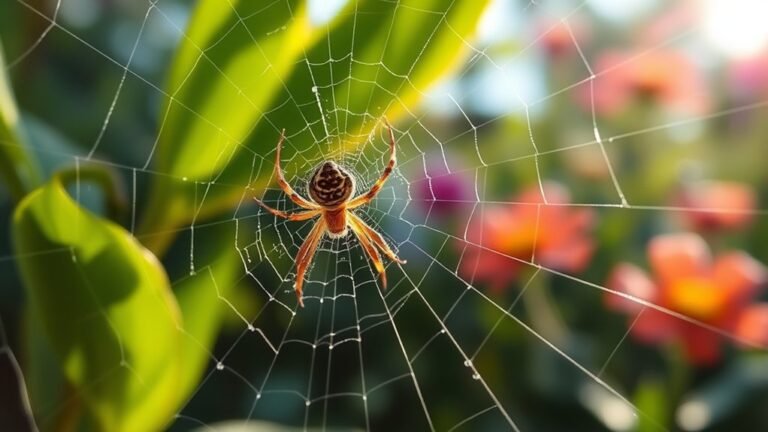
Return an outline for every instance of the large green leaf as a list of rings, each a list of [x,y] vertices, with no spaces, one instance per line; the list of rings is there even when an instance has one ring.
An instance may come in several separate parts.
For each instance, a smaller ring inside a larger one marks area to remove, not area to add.
[[[242,262],[239,254],[232,246],[235,236],[235,226],[231,224],[196,229],[196,235],[199,241],[207,245],[206,250],[197,252],[196,258],[205,263],[205,267],[199,270],[194,274],[174,282],[173,288],[184,317],[184,332],[183,361],[179,366],[182,370],[182,376],[176,390],[179,403],[185,401],[197,386],[202,372],[209,361],[213,343],[224,320],[224,313],[233,313],[221,299],[230,296],[242,275]]]
[[[221,302],[217,300],[217,282],[224,290],[234,279],[234,259],[223,255],[211,262],[210,272],[180,281],[176,287],[186,317],[184,321],[164,270],[157,259],[120,226],[91,214],[77,205],[68,194],[61,176],[56,176],[50,183],[28,195],[19,205],[14,216],[14,241],[20,269],[28,294],[33,317],[39,320],[39,331],[32,335],[37,344],[48,345],[57,358],[66,379],[85,404],[101,429],[113,431],[158,430],[169,421],[198,380],[220,321]],[[45,364],[33,358],[31,364]],[[213,245],[211,251],[223,249]],[[40,372],[39,382],[46,380]],[[48,391],[57,391],[54,384]]]
[[[16,200],[20,200],[26,193],[34,187],[39,180],[39,174],[37,165],[24,146],[23,134],[20,125],[20,119],[8,78],[5,72],[6,69],[2,47],[0,44],[0,177],[6,182],[11,193]]]
[[[152,194],[141,232],[146,233],[168,232],[148,237],[148,247],[161,252],[172,238],[174,229],[189,222],[199,205],[201,218],[234,206],[250,184],[256,191],[268,185],[272,172],[272,154],[281,129],[287,128],[286,158],[300,154],[295,163],[315,162],[330,149],[354,150],[365,141],[383,114],[393,121],[413,109],[429,86],[458,65],[487,1],[404,0],[396,2],[380,0],[351,0],[330,24],[314,24],[310,19],[306,1],[264,3],[243,1],[222,3],[216,0],[201,0],[171,69],[167,92],[174,97],[165,102],[154,162],[157,170],[172,176],[155,176]],[[195,202],[196,184],[216,180],[206,191],[204,203]],[[321,116],[318,99],[326,112]]]

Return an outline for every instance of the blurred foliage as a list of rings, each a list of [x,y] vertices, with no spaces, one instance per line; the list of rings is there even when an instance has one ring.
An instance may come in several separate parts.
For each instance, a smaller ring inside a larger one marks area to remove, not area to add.
[[[17,110],[12,91],[7,77],[3,51],[0,39],[0,144],[0,173],[13,196],[15,200],[20,200],[39,180],[39,173],[36,164],[24,146],[25,142],[20,123],[20,116]]]
[[[301,152],[306,159],[314,160],[321,151],[317,137],[330,133],[328,139],[339,141],[346,147],[354,148],[367,139],[382,115],[394,121],[418,103],[424,89],[458,66],[467,51],[464,38],[473,33],[487,1],[369,1],[351,2],[327,25],[311,24],[307,1],[276,2],[266,6],[252,2],[240,2],[224,8],[218,0],[206,0],[198,4],[172,66],[166,91],[171,97],[165,99],[157,147],[157,170],[172,175],[155,177],[146,217],[140,231],[146,233],[169,231],[166,235],[153,236],[147,243],[150,249],[162,251],[173,238],[172,229],[188,223],[193,213],[203,217],[236,206],[242,195],[240,188],[213,186],[207,193],[205,202],[195,209],[195,190],[189,183],[212,181],[225,185],[250,185],[258,192],[271,181],[272,170],[266,168],[282,128],[287,131],[287,147]],[[328,113],[318,113],[319,100],[345,101],[347,112],[366,114],[348,117],[349,122],[327,131]],[[328,88],[320,88],[314,83],[329,81],[326,77],[314,76],[310,65],[324,62],[334,58],[327,73],[331,76],[355,76]],[[434,32],[413,31],[419,28],[439,30]],[[254,166],[261,167],[254,178]],[[182,176],[189,182],[178,182]],[[434,11],[427,15],[420,10]]]
[[[169,288],[169,283],[159,262],[139,246],[130,234],[119,227],[84,213],[69,196],[60,178],[54,178],[50,184],[32,193],[20,203],[14,218],[14,233],[17,253],[40,256],[21,262],[21,270],[32,306],[43,321],[43,331],[48,337],[70,383],[77,388],[102,429],[113,430],[154,429],[166,422],[180,378],[181,342],[177,328],[181,326],[181,314]]]
[[[208,357],[204,347],[212,341],[218,320],[216,297],[209,277],[191,277],[180,282],[174,299],[168,279],[160,263],[123,228],[84,212],[69,196],[63,182],[74,182],[75,173],[69,172],[69,178],[61,175],[53,178],[49,184],[31,193],[19,204],[14,217],[14,234],[17,253],[33,256],[20,262],[23,279],[29,291],[30,306],[42,323],[41,332],[34,335],[46,339],[61,364],[68,383],[96,419],[100,430],[155,430],[167,423],[178,405],[195,385]],[[82,168],[77,174],[83,179],[102,174]],[[221,282],[231,283],[232,276],[219,275]],[[48,383],[49,392],[55,388]],[[46,373],[43,367],[36,372]]]

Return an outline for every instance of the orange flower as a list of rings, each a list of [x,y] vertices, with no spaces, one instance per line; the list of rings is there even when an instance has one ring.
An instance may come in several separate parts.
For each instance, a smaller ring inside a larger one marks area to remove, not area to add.
[[[648,245],[648,255],[653,274],[653,280],[641,269],[631,264],[623,263],[614,268],[606,287],[646,301],[690,318],[698,323],[691,322],[611,293],[606,295],[606,303],[610,308],[630,314],[631,334],[638,341],[649,345],[675,341],[682,343],[689,360],[696,365],[709,365],[719,361],[722,335],[697,323],[716,328],[733,335],[736,339],[764,347],[768,342],[768,304],[753,304],[753,299],[768,278],[768,272],[764,266],[745,253],[740,251],[725,253],[713,260],[708,247],[702,238],[695,234],[675,234],[655,237]]]
[[[753,216],[751,212],[756,207],[756,198],[753,189],[746,184],[731,182],[707,181],[709,182],[699,182],[685,185],[675,198],[675,204],[686,209],[682,214],[684,223],[693,229],[699,231],[709,231],[721,229],[736,229],[746,227],[751,221]]]
[[[593,240],[587,235],[593,223],[593,214],[590,209],[569,207],[570,198],[566,190],[557,183],[545,183],[543,188],[549,204],[543,204],[539,187],[532,187],[513,199],[511,204],[492,205],[478,210],[469,224],[466,234],[466,249],[462,256],[459,272],[467,281],[488,283],[493,289],[500,290],[516,279],[525,262],[532,262],[551,268],[569,272],[577,272],[586,267],[594,249]]]
[[[647,99],[662,106],[671,112],[687,114],[703,114],[708,110],[709,104],[708,94],[702,74],[688,57],[677,51],[659,51],[646,52],[604,52],[595,63],[595,72],[597,76],[594,81],[594,106],[597,113],[603,115],[616,115],[622,113],[635,100]],[[589,85],[584,85],[578,95],[580,104],[589,110],[592,106],[592,98]]]

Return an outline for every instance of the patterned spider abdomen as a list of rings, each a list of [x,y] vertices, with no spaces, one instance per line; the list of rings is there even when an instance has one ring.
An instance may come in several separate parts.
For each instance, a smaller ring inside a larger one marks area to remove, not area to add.
[[[327,161],[320,165],[310,180],[308,187],[309,194],[316,203],[324,207],[329,208],[337,207],[347,201],[354,192],[355,186],[353,177],[343,168],[331,161]]]

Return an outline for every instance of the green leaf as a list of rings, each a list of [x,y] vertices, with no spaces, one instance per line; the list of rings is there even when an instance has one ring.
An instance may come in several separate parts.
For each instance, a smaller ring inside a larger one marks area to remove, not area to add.
[[[131,234],[119,226],[89,213],[78,206],[69,195],[63,183],[63,176],[56,176],[51,182],[28,195],[19,205],[14,215],[13,228],[15,251],[34,317],[40,320],[40,331],[55,354],[66,378],[93,415],[100,429],[114,431],[158,430],[170,420],[198,378],[219,322],[217,309],[222,302],[210,301],[217,293],[212,278],[190,278],[179,283],[178,289],[191,318],[186,326],[164,270],[156,258],[139,244]],[[228,286],[234,277],[232,257],[210,261],[221,285]]]
[[[286,161],[299,151],[298,164],[317,160],[330,149],[354,151],[368,139],[383,114],[392,121],[412,111],[430,85],[455,68],[469,48],[465,40],[470,39],[487,1],[462,0],[350,1],[332,22],[318,25],[310,20],[306,1],[264,3],[240,1],[229,7],[216,0],[204,0],[199,3],[171,69],[167,93],[174,97],[165,102],[154,160],[156,170],[172,176],[157,176],[141,233],[168,232],[148,238],[150,249],[161,252],[173,238],[172,230],[189,222],[200,206],[198,217],[205,217],[232,207],[242,198],[244,189],[250,186],[259,191],[271,181],[273,152],[282,127],[287,130]],[[213,182],[202,203],[196,202],[196,184]],[[321,117],[318,100],[324,111],[332,113]]]
[[[642,414],[638,416],[636,428],[637,432],[655,432],[661,430],[669,430],[668,423],[669,425],[671,406],[672,402],[668,396],[669,390],[662,381],[654,377],[646,376],[640,382],[633,396],[633,402]]]
[[[19,200],[30,190],[36,186],[39,181],[39,171],[36,163],[25,147],[22,130],[20,124],[20,117],[14,99],[9,80],[7,75],[3,51],[0,44],[0,177],[6,182],[11,193],[15,200]]]
[[[337,429],[329,428],[304,428],[281,425],[280,424],[263,421],[252,420],[248,421],[241,421],[233,420],[206,425],[196,429],[192,432],[206,432],[212,430],[220,432],[296,432],[303,431],[314,432],[322,430],[332,432],[353,432],[358,431],[361,429],[347,428],[341,428]]]
[[[173,288],[184,317],[183,361],[179,366],[182,370],[182,376],[177,388],[178,402],[183,402],[197,386],[202,372],[209,361],[211,348],[224,321],[224,313],[233,313],[219,297],[230,298],[237,282],[242,274],[242,262],[240,256],[232,246],[235,236],[235,225],[221,225],[196,229],[196,240],[207,245],[204,251],[197,252],[195,259],[208,264],[194,274],[175,282]]]

